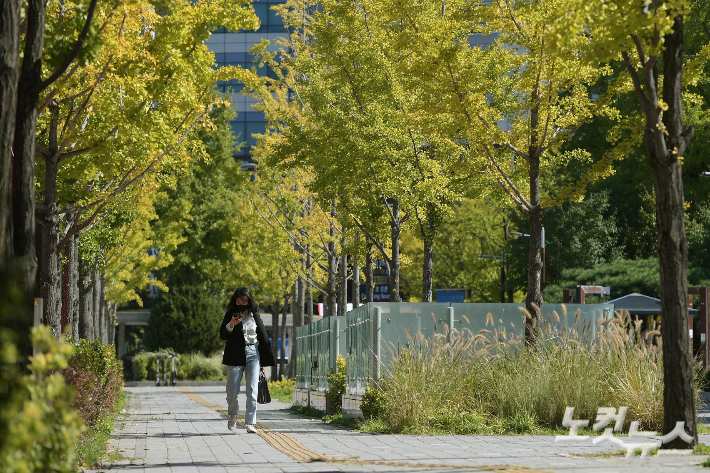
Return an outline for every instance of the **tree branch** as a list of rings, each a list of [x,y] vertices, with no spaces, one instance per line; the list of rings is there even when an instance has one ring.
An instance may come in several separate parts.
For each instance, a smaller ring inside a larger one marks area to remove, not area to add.
[[[327,271],[327,267],[322,264],[318,258],[316,258],[310,250],[299,243],[295,236],[287,229],[276,215],[272,208],[266,203],[267,207],[276,221],[277,221],[282,230],[286,233],[294,246],[298,247],[297,249],[308,253],[320,268]],[[243,192],[250,201],[255,209],[272,228],[276,229],[276,228],[261,211],[246,190],[242,189]],[[305,236],[308,237],[307,233]]]
[[[511,21],[512,21],[523,38],[527,39],[527,36],[520,25],[515,17],[508,1],[506,1],[507,8]],[[503,9],[502,4],[501,6],[500,0],[496,0],[499,6],[499,8]]]
[[[343,204],[353,220],[356,225],[377,248],[385,259],[388,264],[391,264],[391,260],[379,240],[375,239],[363,226],[357,219],[344,202]]]
[[[483,147],[491,162],[495,167],[503,178],[507,184],[507,186],[503,185],[499,178],[497,179],[507,193],[512,196],[510,193],[510,189],[516,194],[517,198],[516,200],[514,197],[514,201],[523,207],[524,210],[529,211],[532,207],[522,194],[502,169],[495,158],[492,154],[487,146],[483,144]]]
[[[642,109],[646,115],[649,105],[648,101],[644,94],[636,68],[633,65],[631,61],[627,52],[622,52],[622,57],[632,80],[637,98]]]
[[[181,144],[188,135],[199,122],[207,115],[209,107],[206,107],[205,111],[199,116],[183,134],[178,141],[169,147],[158,156],[152,160],[148,166],[135,177],[125,182],[129,175],[129,173],[126,174],[119,185],[119,187],[108,195],[82,207],[66,209],[59,212],[60,214],[89,209],[104,202],[120,193],[147,174],[160,160],[174,150],[177,146]],[[135,165],[132,169],[135,169]]]
[[[36,92],[39,93],[57,80],[69,67],[78,55],[89,32],[98,0],[91,0],[87,13],[87,18],[83,28],[78,37],[72,49],[67,56],[64,61],[55,71],[50,77],[40,83]]]
[[[386,208],[390,216],[391,221],[395,224],[399,224],[399,223],[398,219],[396,219],[392,211],[392,210],[388,204],[385,196],[383,192],[380,192],[382,199],[383,204]],[[371,163],[369,166],[374,179],[376,184],[380,187],[380,184],[378,180],[373,167]]]

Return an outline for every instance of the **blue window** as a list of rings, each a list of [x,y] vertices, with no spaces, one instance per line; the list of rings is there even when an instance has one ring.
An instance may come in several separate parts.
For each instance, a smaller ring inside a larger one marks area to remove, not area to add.
[[[256,144],[257,139],[251,135],[254,134],[263,134],[265,131],[265,122],[261,121],[257,122],[245,122],[246,125],[245,128],[246,144],[249,149]]]
[[[270,8],[269,7],[268,14],[268,25],[271,26],[281,26],[283,29],[283,24],[281,16],[278,15],[276,11]]]
[[[242,64],[246,62],[246,54],[244,53],[226,53],[222,56],[224,56],[224,61],[228,63],[230,63],[230,65]]]
[[[267,3],[255,2],[253,4],[254,11],[259,18],[262,24],[262,25],[267,23],[267,13],[269,5]]]

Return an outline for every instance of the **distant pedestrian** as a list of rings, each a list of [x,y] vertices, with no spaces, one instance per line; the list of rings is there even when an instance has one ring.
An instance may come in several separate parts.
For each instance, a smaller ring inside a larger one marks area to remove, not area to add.
[[[220,327],[220,338],[226,341],[222,364],[227,365],[227,383],[226,387],[229,419],[227,426],[229,430],[234,430],[239,409],[238,398],[242,376],[246,375],[246,432],[251,433],[257,433],[256,426],[256,416],[259,373],[264,370],[264,366],[275,366],[275,361],[271,351],[271,345],[262,320],[258,313],[258,307],[247,287],[239,287],[234,293],[230,300],[222,323]]]

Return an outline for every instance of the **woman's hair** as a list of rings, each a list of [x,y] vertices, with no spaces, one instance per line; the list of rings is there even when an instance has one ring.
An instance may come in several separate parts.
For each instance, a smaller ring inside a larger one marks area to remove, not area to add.
[[[255,301],[248,288],[246,287],[238,287],[235,291],[228,304],[226,310],[236,310],[236,299],[241,297],[246,300],[250,312],[254,312],[254,313],[258,311],[258,305]]]

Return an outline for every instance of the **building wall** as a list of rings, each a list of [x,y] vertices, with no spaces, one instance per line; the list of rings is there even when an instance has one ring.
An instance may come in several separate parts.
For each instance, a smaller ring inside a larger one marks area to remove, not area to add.
[[[229,32],[224,28],[217,29],[206,42],[207,46],[215,53],[215,59],[218,66],[240,66],[248,69],[255,68],[260,75],[270,74],[264,67],[259,68],[254,56],[248,53],[252,47],[263,39],[269,39],[272,43],[270,50],[274,51],[279,48],[274,44],[276,39],[285,36],[286,32],[280,17],[270,7],[281,4],[286,0],[254,0],[253,7],[262,24],[256,32],[250,31]],[[236,141],[247,143],[235,156],[248,162],[251,157],[251,148],[257,141],[251,135],[265,132],[265,119],[263,113],[255,110],[251,107],[257,102],[253,99],[239,94],[243,87],[237,80],[227,82],[220,82],[216,85],[221,92],[226,93],[231,89],[232,93],[232,106],[237,110],[237,117],[231,123]]]

